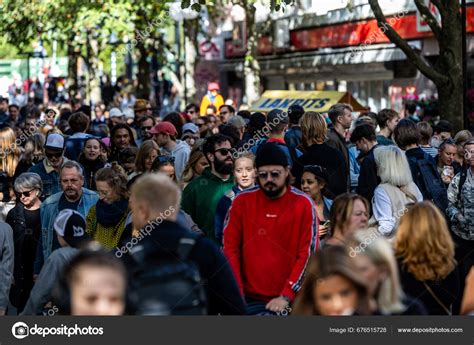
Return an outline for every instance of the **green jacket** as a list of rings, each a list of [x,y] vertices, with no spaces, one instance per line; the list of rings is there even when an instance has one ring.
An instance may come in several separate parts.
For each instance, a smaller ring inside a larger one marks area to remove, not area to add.
[[[233,176],[226,180],[222,180],[211,172],[210,168],[206,168],[203,172],[202,175],[192,180],[186,187],[183,192],[181,205],[183,210],[191,216],[194,221],[207,236],[215,241],[214,221],[217,205],[222,196],[229,190],[231,189],[234,184]]]

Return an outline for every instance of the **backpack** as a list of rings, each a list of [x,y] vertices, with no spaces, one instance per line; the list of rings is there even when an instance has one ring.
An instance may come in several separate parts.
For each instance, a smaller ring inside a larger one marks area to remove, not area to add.
[[[409,160],[415,168],[413,172],[412,168],[413,179],[423,196],[423,200],[431,200],[444,214],[448,206],[447,192],[437,170],[435,165],[430,160],[426,153],[423,159],[417,159],[411,156]]]
[[[134,266],[132,270],[130,299],[134,308],[135,315],[207,315],[207,300],[203,282],[197,265],[188,258],[197,240],[196,237],[182,237],[179,241],[174,255],[170,255],[166,258],[158,258],[152,253],[147,255],[141,245],[136,246],[130,251]]]

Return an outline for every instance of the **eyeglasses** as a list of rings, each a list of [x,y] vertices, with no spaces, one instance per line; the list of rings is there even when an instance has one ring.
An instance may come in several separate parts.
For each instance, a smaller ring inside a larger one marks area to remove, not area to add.
[[[27,197],[29,197],[31,194],[35,189],[32,189],[32,190],[21,192],[17,192],[15,193],[18,198],[21,198],[22,196]]]
[[[141,130],[146,130],[144,131],[149,130],[152,128],[153,128],[153,126],[145,126],[141,127]]]
[[[63,153],[62,151],[56,152],[46,151],[45,154],[47,158],[58,158],[62,157]]]
[[[231,151],[231,149],[224,148],[220,148],[220,149],[215,150],[214,153],[218,152],[223,156],[227,156]]]
[[[275,171],[277,170],[269,172],[267,171],[260,171],[257,173],[259,178],[263,179],[267,179],[269,175],[270,175],[272,179],[276,179],[280,177],[280,175],[284,172],[280,171]]]

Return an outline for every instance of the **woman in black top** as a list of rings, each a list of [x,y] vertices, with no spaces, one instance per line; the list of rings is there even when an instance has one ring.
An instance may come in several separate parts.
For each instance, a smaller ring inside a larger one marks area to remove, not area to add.
[[[296,159],[293,167],[292,172],[296,179],[295,186],[300,186],[304,167],[308,165],[318,165],[326,169],[329,177],[327,188],[329,195],[335,197],[348,191],[348,181],[346,173],[347,169],[346,163],[342,153],[325,143],[327,132],[327,125],[325,120],[319,113],[313,112],[306,112],[300,120],[302,135],[302,143],[305,150],[303,155]]]
[[[78,162],[83,166],[84,170],[84,178],[85,180],[84,187],[96,191],[95,175],[97,171],[105,166],[105,162],[102,157],[101,152],[102,146],[106,146],[97,138],[87,138],[84,143],[84,147],[82,152],[78,158]]]
[[[40,198],[42,190],[42,184],[41,177],[35,173],[23,173],[14,181],[14,188],[17,195],[17,204],[7,215],[6,222],[13,228],[14,244],[14,281],[10,291],[10,301],[17,309],[19,314],[22,311],[29,297],[33,284],[33,269],[38,241],[41,235]]]
[[[430,202],[423,202],[414,205],[401,219],[395,242],[395,254],[399,262],[401,279],[403,290],[408,294],[422,301],[430,315],[445,315],[458,314],[460,301],[462,297],[460,286],[459,276],[454,257],[454,244],[451,237],[444,217],[437,207]]]

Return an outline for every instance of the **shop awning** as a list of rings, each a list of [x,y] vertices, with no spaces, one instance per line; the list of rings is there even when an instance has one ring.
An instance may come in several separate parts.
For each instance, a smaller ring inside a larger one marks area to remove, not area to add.
[[[339,103],[346,103],[351,104],[355,112],[364,111],[368,109],[364,107],[348,92],[329,91],[296,91],[274,90],[270,90],[263,93],[263,94],[259,100],[251,106],[250,111],[256,111],[267,112],[273,109],[278,108],[286,111],[289,106],[298,104],[302,106],[306,111],[325,112],[334,104]]]

